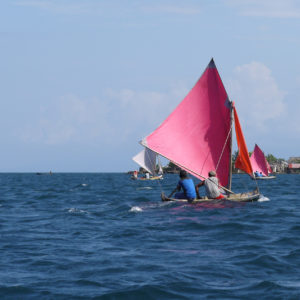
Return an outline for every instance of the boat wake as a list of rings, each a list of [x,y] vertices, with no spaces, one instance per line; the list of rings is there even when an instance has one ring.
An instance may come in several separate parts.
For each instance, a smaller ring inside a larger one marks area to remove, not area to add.
[[[133,212],[142,212],[143,210],[143,209],[137,206],[132,206],[134,207],[130,207],[132,208],[128,211]]]
[[[150,203],[141,207],[139,206],[134,206],[130,208],[129,212],[142,212],[146,210],[156,209],[157,208],[161,208],[167,206],[173,206],[171,205],[175,203],[169,202],[160,202],[158,203]]]
[[[260,195],[259,199],[256,201],[260,202],[263,202],[270,201],[270,199],[262,195]]]

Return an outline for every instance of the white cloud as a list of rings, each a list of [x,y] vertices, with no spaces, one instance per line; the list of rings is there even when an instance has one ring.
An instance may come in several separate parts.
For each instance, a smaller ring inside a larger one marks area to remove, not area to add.
[[[77,143],[96,144],[102,143],[109,145],[119,145],[127,141],[128,137],[134,134],[136,142],[143,137],[143,134],[148,134],[159,125],[184,97],[188,90],[179,84],[166,93],[152,92],[140,92],[128,89],[118,91],[110,90],[105,91],[101,98],[85,99],[81,99],[73,95],[64,96],[58,99],[46,107],[42,107],[36,119],[30,119],[18,133],[18,135],[23,141],[32,143],[55,144]]]
[[[202,11],[196,6],[192,6],[188,4],[183,4],[180,2],[168,1],[153,1],[150,5],[148,1],[132,2],[128,2],[116,0],[106,1],[108,2],[100,1],[89,1],[67,0],[17,0],[13,3],[18,6],[34,7],[40,9],[49,11],[54,13],[67,14],[101,14],[105,12],[111,11],[116,14],[120,13],[122,14],[137,11],[151,13],[159,13],[183,15],[191,15],[198,14]],[[158,2],[158,4],[154,3]]]
[[[293,0],[250,0],[242,0],[244,1],[236,0],[225,0],[224,2],[230,6],[237,8],[240,14],[246,16],[262,17],[279,18],[300,18],[300,5],[299,1]]]
[[[110,110],[108,103],[94,99],[82,100],[77,97],[72,95],[68,95],[60,98],[58,100],[46,107],[42,107],[39,114],[36,119],[32,119],[27,122],[21,130],[20,133],[22,140],[33,143],[35,142],[49,144],[62,144],[70,142],[92,142],[95,138],[103,136],[107,138],[113,135],[107,120]],[[104,131],[106,135],[102,135]]]
[[[102,13],[103,7],[102,3],[97,3],[89,1],[86,2],[73,0],[74,1],[64,0],[57,1],[55,0],[21,0],[13,2],[18,6],[31,7],[37,8],[42,10],[46,10],[54,13],[67,14],[97,14]]]
[[[286,108],[283,100],[284,100],[285,93],[279,89],[274,78],[273,78],[270,70],[264,64],[257,62],[253,62],[235,68],[233,78],[230,79],[227,86],[228,88],[228,92],[232,100],[236,102],[236,106],[240,116],[244,124],[259,131],[260,130],[268,130],[267,126],[267,122],[283,116],[286,112]]]
[[[143,10],[147,12],[174,14],[187,15],[193,15],[201,13],[201,11],[199,7],[194,6],[190,6],[183,4],[177,4],[174,3],[170,4],[164,4],[148,6],[142,7]]]
[[[119,114],[122,118],[122,121],[130,132],[133,132],[137,128],[141,128],[140,134],[148,134],[151,132],[144,132],[144,130],[154,130],[168,115],[184,97],[188,90],[182,83],[179,83],[172,87],[167,92],[145,91],[136,91],[128,89],[124,89],[119,91],[107,90],[107,96],[118,103]],[[136,138],[141,138],[144,136],[139,136]]]

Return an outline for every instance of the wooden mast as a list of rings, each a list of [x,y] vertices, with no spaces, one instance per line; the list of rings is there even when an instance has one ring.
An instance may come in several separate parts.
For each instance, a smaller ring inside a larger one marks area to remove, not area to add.
[[[232,148],[233,140],[232,142],[233,132],[233,104],[231,100],[230,103],[230,136],[230,150],[229,167],[229,172],[228,185],[228,189],[231,190],[232,180]]]

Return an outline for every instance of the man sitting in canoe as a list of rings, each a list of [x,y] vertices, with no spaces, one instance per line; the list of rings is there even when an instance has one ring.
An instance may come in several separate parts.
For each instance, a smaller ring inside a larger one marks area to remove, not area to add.
[[[208,174],[209,176],[210,177],[202,181],[198,184],[196,186],[196,190],[197,196],[200,200],[201,198],[199,194],[199,187],[203,186],[204,185],[205,186],[206,194],[209,199],[221,199],[225,198],[223,194],[221,194],[219,187],[219,181],[217,177],[216,176],[216,172],[214,171],[210,171]]]
[[[171,197],[171,195],[177,191],[174,198],[179,199],[186,199],[189,201],[194,201],[192,200],[196,199],[196,192],[194,183],[192,179],[190,178],[185,170],[181,170],[179,175],[180,177],[180,179],[176,187],[169,197]],[[179,191],[182,189],[182,192]]]

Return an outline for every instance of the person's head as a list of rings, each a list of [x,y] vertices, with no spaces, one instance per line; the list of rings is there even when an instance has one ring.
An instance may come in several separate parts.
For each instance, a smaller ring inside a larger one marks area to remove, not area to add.
[[[188,175],[186,171],[184,170],[180,170],[180,171],[179,175],[181,179],[184,179],[188,177]]]
[[[208,172],[209,177],[215,177],[216,176],[216,172],[212,170],[210,172],[209,170],[209,174]]]

